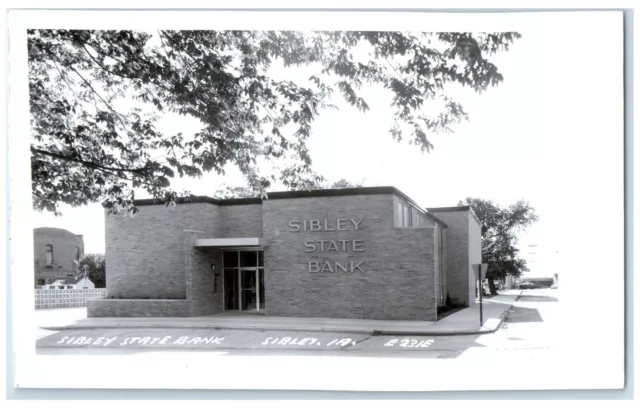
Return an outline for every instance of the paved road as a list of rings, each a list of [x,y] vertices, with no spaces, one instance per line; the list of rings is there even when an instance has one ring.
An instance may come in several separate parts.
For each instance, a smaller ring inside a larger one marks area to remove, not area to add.
[[[225,355],[331,355],[436,358],[457,358],[470,351],[482,349],[496,350],[531,351],[552,348],[555,342],[553,330],[557,313],[557,291],[552,290],[534,289],[525,292],[514,307],[503,325],[496,333],[483,335],[409,337],[393,336],[372,336],[361,334],[227,330],[141,329],[84,330],[66,330],[41,338],[37,342],[39,354],[116,354],[125,355],[163,351],[180,352],[219,352]]]

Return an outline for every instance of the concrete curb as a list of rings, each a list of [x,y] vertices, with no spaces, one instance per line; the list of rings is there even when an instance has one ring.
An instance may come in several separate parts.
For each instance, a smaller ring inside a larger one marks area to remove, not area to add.
[[[513,309],[513,302],[501,313],[498,324],[495,327],[476,330],[442,331],[431,331],[427,330],[415,331],[391,330],[370,330],[319,328],[312,328],[308,329],[285,327],[272,328],[258,327],[204,326],[199,326],[179,327],[167,325],[138,325],[134,326],[122,325],[107,326],[103,325],[69,326],[58,327],[54,326],[48,327],[38,327],[41,329],[51,331],[84,330],[130,329],[158,329],[211,330],[240,330],[263,331],[277,331],[322,333],[326,332],[337,333],[365,334],[375,336],[446,336],[479,335],[490,334],[496,332],[502,325],[508,314]],[[521,297],[522,291],[516,296],[514,303]]]
[[[373,335],[374,331],[370,330],[340,329],[336,329],[326,328],[328,329],[316,328],[306,329],[286,327],[271,328],[259,327],[242,327],[220,326],[197,326],[181,327],[165,325],[159,325],[147,326],[143,325],[129,326],[114,326],[89,325],[85,326],[46,327],[38,327],[41,329],[51,331],[91,330],[105,330],[112,329],[125,330],[129,329],[134,330],[165,329],[180,330],[236,330],[240,331],[244,330],[255,331],[274,331],[297,332],[324,333],[324,332],[335,333],[341,333],[362,334]]]
[[[382,335],[395,336],[451,336],[474,335],[481,335],[495,333],[501,326],[509,312],[514,305],[510,305],[501,315],[499,319],[499,323],[493,328],[489,328],[474,330],[446,331],[378,331],[374,331],[374,335],[378,336]]]

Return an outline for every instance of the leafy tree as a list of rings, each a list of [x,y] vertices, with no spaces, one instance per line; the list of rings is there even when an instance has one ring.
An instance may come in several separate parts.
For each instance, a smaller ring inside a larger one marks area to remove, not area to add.
[[[352,188],[363,187],[365,183],[361,182],[351,182],[343,178],[331,184],[329,188],[337,189],[344,188]]]
[[[213,197],[219,199],[244,198],[254,198],[261,197],[261,192],[254,190],[249,187],[243,186],[223,186],[214,191]]]
[[[80,276],[87,277],[94,283],[96,288],[106,288],[106,263],[105,256],[101,254],[85,254],[77,264],[78,272]]]
[[[491,294],[497,294],[493,279],[505,279],[509,275],[516,277],[529,270],[525,260],[518,256],[517,239],[517,233],[525,229],[538,220],[535,210],[526,201],[519,201],[510,206],[503,208],[489,200],[485,200],[477,198],[466,198],[465,202],[461,200],[458,205],[469,205],[481,222],[482,244],[482,261],[488,264],[487,277]]]
[[[228,186],[224,185],[216,190],[213,196],[215,198],[221,199],[240,198],[250,198],[261,197],[266,200],[269,196],[266,192],[244,186]],[[305,189],[333,189],[348,188],[363,187],[363,183],[358,183],[350,182],[343,178],[335,182],[331,183],[317,181],[306,186]]]
[[[377,85],[388,89],[394,110],[391,136],[399,141],[405,139],[427,152],[433,147],[429,139],[430,134],[452,131],[451,126],[469,117],[461,105],[450,97],[450,86],[459,85],[480,93],[504,80],[489,56],[507,49],[520,34],[508,33],[294,32],[223,31],[89,31],[37,29],[28,31],[29,82],[31,123],[32,185],[34,208],[58,213],[60,203],[76,206],[98,201],[113,214],[138,212],[132,203],[136,189],[170,205],[186,193],[171,189],[172,177],[199,177],[205,172],[224,174],[225,165],[237,165],[252,191],[266,191],[277,179],[288,189],[308,188],[323,179],[313,171],[307,144],[314,120],[324,108],[335,108],[330,99],[335,89],[351,105],[366,113],[370,106],[360,95],[361,85]],[[202,129],[194,134],[164,134],[156,122],[168,111],[197,119]],[[272,78],[269,69],[277,61],[287,67],[306,66],[312,72],[306,84]],[[276,176],[260,176],[258,160],[283,164]],[[362,50],[370,52],[365,58],[353,57]]]

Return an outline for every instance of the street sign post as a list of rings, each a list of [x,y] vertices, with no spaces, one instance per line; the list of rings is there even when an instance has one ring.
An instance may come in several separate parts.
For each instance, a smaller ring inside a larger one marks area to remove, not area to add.
[[[482,300],[482,296],[483,288],[482,281],[485,279],[488,266],[489,265],[485,263],[480,264],[473,264],[472,266],[475,276],[476,280],[478,283],[478,290],[480,306],[480,327],[484,326],[483,325],[483,319]]]

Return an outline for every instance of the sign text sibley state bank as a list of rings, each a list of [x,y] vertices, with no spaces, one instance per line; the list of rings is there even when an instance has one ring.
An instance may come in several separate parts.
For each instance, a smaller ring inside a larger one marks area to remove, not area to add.
[[[393,186],[344,189],[270,193],[268,199],[237,199],[219,200],[206,197],[194,197],[171,208],[149,199],[135,202],[141,211],[134,219],[106,215],[107,298],[88,302],[89,317],[116,316],[202,316],[230,312],[245,312],[276,316],[436,321],[439,308],[446,305],[470,305],[474,300],[474,277],[471,265],[481,262],[480,223],[469,207],[423,208]]]

